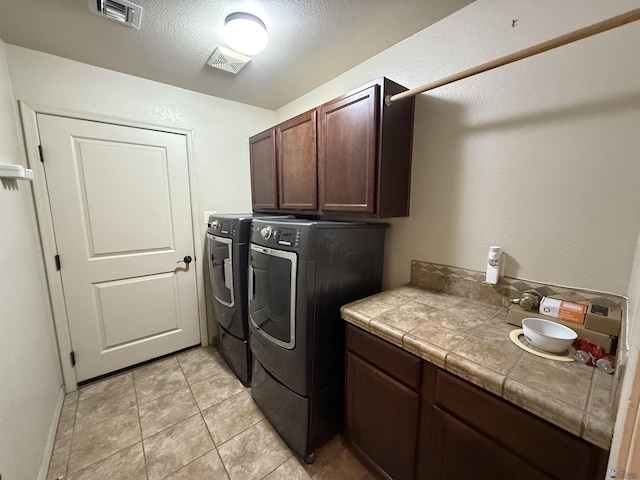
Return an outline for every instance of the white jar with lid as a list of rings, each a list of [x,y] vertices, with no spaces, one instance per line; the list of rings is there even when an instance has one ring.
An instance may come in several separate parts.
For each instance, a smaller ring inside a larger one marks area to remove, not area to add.
[[[490,284],[497,284],[501,275],[502,259],[502,247],[498,246],[490,246],[487,259],[486,282]]]

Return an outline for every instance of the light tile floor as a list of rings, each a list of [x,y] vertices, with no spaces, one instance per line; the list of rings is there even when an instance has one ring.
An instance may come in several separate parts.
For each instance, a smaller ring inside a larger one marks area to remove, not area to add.
[[[197,348],[85,386],[65,396],[47,479],[84,480],[161,480],[250,480],[309,479],[372,480],[372,476],[343,445],[340,435],[318,450],[315,464],[307,465],[290,451],[253,402],[249,389],[244,387],[229,369],[214,348]]]

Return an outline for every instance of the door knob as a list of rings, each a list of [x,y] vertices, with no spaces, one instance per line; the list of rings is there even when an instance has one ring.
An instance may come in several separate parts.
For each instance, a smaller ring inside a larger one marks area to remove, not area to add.
[[[182,259],[184,260],[180,260],[176,263],[183,263],[187,264],[191,263],[192,259],[192,257],[190,256],[186,256]]]

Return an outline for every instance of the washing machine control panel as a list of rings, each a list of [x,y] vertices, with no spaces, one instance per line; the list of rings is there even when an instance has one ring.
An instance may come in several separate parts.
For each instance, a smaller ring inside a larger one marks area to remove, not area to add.
[[[276,226],[268,224],[257,228],[258,233],[264,242],[263,245],[268,246],[281,246],[297,248],[300,246],[301,236],[301,230],[297,228],[292,228],[281,226]]]
[[[217,219],[210,222],[208,232],[212,234],[225,236],[230,237],[235,236],[236,232],[236,226],[234,222],[227,220],[219,220]]]
[[[299,229],[285,228],[281,228],[278,232],[278,245],[290,246],[299,247],[301,233]]]
[[[270,225],[268,225],[260,229],[260,233],[263,239],[268,240],[275,236],[276,229]]]

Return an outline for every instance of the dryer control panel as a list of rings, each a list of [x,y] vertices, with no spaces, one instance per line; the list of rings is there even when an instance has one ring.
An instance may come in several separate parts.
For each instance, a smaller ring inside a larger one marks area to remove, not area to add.
[[[251,242],[255,244],[271,248],[292,251],[296,251],[299,255],[308,250],[312,236],[311,233],[313,230],[310,222],[291,219],[275,221],[270,219],[254,219],[251,228]]]
[[[236,232],[236,223],[232,221],[218,218],[219,219],[213,219],[209,224],[208,233],[215,235],[219,235],[231,238],[235,236]]]
[[[275,235],[277,231],[274,227],[270,225],[267,225],[261,228],[260,229],[260,233],[262,237],[264,240],[268,240],[275,236]]]
[[[300,246],[301,232],[300,228],[293,228],[268,224],[266,225],[257,227],[259,234],[263,241],[262,243],[266,245],[276,245],[296,248]]]
[[[299,247],[300,243],[301,233],[300,229],[285,228],[281,228],[278,232],[278,236],[277,241],[278,245],[290,246]]]

